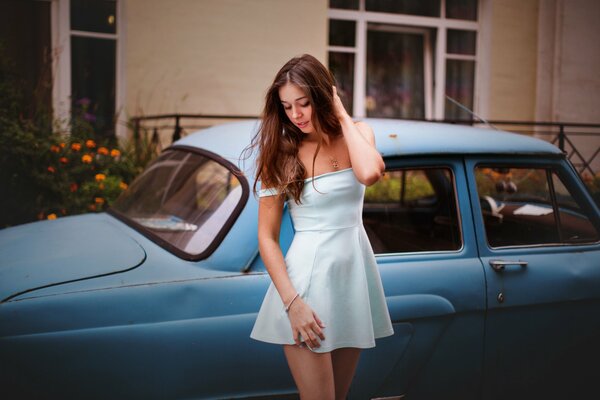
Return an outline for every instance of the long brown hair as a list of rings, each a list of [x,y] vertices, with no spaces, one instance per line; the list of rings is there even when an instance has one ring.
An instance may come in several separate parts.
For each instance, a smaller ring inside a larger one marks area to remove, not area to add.
[[[275,188],[283,194],[289,194],[298,204],[304,185],[304,177],[307,171],[298,157],[298,148],[305,134],[295,125],[288,118],[279,97],[279,89],[289,83],[295,84],[304,91],[312,107],[312,123],[318,135],[318,143],[313,159],[313,175],[315,161],[323,140],[322,133],[334,137],[339,136],[342,132],[340,123],[334,112],[333,91],[335,80],[333,76],[324,65],[311,55],[305,54],[288,61],[277,73],[272,84],[267,90],[264,108],[261,115],[261,123],[258,131],[252,140],[251,147],[258,147],[259,151],[256,162],[256,171],[253,189],[256,194],[257,181],[261,181],[263,187]]]

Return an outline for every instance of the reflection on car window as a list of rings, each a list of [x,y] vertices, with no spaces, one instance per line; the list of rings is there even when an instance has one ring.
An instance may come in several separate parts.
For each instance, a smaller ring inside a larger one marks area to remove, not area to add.
[[[545,244],[592,242],[599,240],[598,232],[556,173],[544,168],[515,168],[487,166],[479,166],[474,170],[488,244],[493,247]]]
[[[243,189],[237,177],[229,169],[207,156],[186,151],[173,149],[166,151],[141,174],[118,199],[112,208],[177,249],[189,255],[197,255],[206,250],[219,233],[242,198]]]
[[[383,177],[375,184],[366,188],[363,216],[364,225],[375,253],[390,253],[458,250],[461,246],[461,241],[456,204],[457,204],[452,174],[449,168],[422,168],[420,169],[402,169],[387,171]]]

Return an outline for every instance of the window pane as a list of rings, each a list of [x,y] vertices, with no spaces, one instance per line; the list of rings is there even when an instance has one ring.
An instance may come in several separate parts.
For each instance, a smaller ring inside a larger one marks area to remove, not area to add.
[[[476,21],[477,19],[477,12],[478,0],[446,0],[446,17],[448,18],[469,20]]]
[[[332,46],[340,46],[355,47],[355,31],[356,23],[355,21],[341,20],[329,19],[329,44]]]
[[[373,11],[390,13],[405,14],[424,16],[439,17],[440,15],[440,0],[366,0],[366,4],[365,6],[367,11]]]
[[[422,169],[407,169],[387,171],[383,177],[375,184],[366,188],[363,216],[364,225],[375,253],[387,253],[458,250],[461,246],[461,239],[452,172],[447,168],[424,168]]]
[[[329,69],[333,74],[337,83],[336,88],[338,93],[347,112],[351,115],[353,115],[353,94],[354,72],[354,53],[349,53],[329,52]]]
[[[598,241],[600,237],[598,232],[584,211],[579,205],[577,201],[573,198],[559,177],[554,172],[552,176],[554,189],[556,196],[560,212],[560,218],[561,235],[564,242],[570,243],[593,242]]]
[[[97,134],[107,136],[114,136],[115,97],[116,49],[116,40],[110,40],[73,36],[71,41],[72,61],[72,108],[74,114],[81,113],[83,117],[90,122]]]
[[[138,224],[145,230],[159,237],[170,245],[188,254],[195,255],[202,253],[215,240],[241,199],[243,190],[237,177],[224,166],[205,156],[180,150],[167,150],[142,173],[118,199],[113,206],[114,209]]]
[[[106,33],[116,33],[116,0],[70,0],[70,9],[71,29],[76,30]]]
[[[469,110],[473,111],[473,107],[475,62],[467,60],[454,60],[448,59],[446,65],[446,95],[461,104]],[[445,105],[445,118],[451,120],[473,120],[471,113],[470,113],[447,99]]]
[[[0,57],[2,64],[2,74],[9,74],[22,95],[22,102],[19,103],[18,112],[29,117],[39,112],[51,112],[52,106],[52,86],[53,82],[52,71],[51,20],[51,2],[29,1],[0,1]],[[3,83],[9,76],[1,75],[0,79]]]
[[[447,53],[452,54],[476,55],[476,31],[471,31],[457,30],[449,29],[447,32]]]
[[[551,199],[548,182],[546,169],[514,168],[484,166],[475,168],[476,181],[486,232],[487,240],[490,246],[494,247],[556,243],[560,242]]]
[[[367,117],[423,119],[425,115],[424,82],[424,35],[402,32],[401,28],[393,25],[375,24],[369,24],[367,36],[366,110]]]
[[[359,0],[330,0],[329,3],[329,8],[345,9],[349,9],[358,10],[359,6]]]

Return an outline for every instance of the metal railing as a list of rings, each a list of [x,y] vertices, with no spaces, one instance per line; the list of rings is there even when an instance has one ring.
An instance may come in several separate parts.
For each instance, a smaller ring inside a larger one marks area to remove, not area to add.
[[[437,122],[468,124],[478,126],[489,126],[495,129],[499,129],[511,132],[526,134],[546,140],[555,145],[562,150],[581,175],[590,175],[593,177],[600,168],[600,124],[559,122],[515,121],[485,121],[488,123],[483,123],[472,121],[450,121],[446,120]]]
[[[596,171],[600,170],[600,124],[561,122],[515,121],[493,121],[479,122],[472,120],[428,120],[432,122],[471,125],[474,126],[488,126],[494,129],[499,129],[517,133],[526,134],[544,139],[555,145],[567,154],[568,158],[582,176],[588,175],[595,177]],[[158,151],[191,132],[221,123],[239,120],[256,119],[256,116],[232,115],[183,114],[165,114],[137,117],[131,119],[134,138],[138,144],[142,135],[151,135],[150,141],[156,145]],[[585,150],[581,150],[582,146],[585,146]]]
[[[137,148],[140,144],[143,135],[152,143],[156,145],[158,153],[165,147],[194,131],[210,127],[221,123],[241,120],[256,119],[256,116],[226,115],[194,114],[163,114],[157,115],[134,117],[130,120],[133,133],[133,137]],[[191,121],[197,121],[192,124]]]

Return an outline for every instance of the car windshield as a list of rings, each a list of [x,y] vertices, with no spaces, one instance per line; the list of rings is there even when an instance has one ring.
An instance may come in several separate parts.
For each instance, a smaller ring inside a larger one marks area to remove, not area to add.
[[[165,151],[143,172],[115,202],[110,211],[165,248],[186,259],[198,259],[208,255],[218,244],[241,210],[247,196],[246,183],[234,167],[218,157],[207,152],[195,152],[184,149],[173,148]]]

